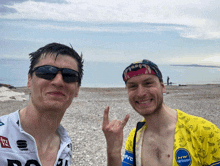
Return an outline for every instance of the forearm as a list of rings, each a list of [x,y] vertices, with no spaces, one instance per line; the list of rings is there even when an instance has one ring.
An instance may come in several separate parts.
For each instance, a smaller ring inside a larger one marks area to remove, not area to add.
[[[122,166],[122,162],[121,155],[120,153],[108,153],[107,156],[108,160],[107,158],[107,166]]]

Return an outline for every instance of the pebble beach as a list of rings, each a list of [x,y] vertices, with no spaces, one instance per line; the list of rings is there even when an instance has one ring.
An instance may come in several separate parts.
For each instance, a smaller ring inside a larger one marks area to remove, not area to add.
[[[73,155],[72,166],[106,166],[106,144],[104,135],[102,132],[102,123],[103,113],[106,106],[110,106],[110,120],[117,119],[121,120],[128,114],[130,114],[130,118],[124,129],[124,145],[129,132],[129,131],[135,127],[137,122],[143,119],[140,115],[135,112],[128,102],[127,93],[125,88],[86,88],[84,87],[80,89],[79,97],[75,98],[70,106],[67,110],[61,123],[66,129],[73,142]],[[187,113],[205,118],[219,127],[220,127],[220,85],[216,84],[210,84],[208,85],[198,85],[166,86],[166,93],[164,93],[164,103],[168,106],[174,109],[179,109]],[[0,91],[0,116],[10,113],[23,108],[27,105],[29,93],[27,87],[17,87],[19,88],[7,90],[9,95],[11,91],[12,96],[8,96],[8,99],[5,99],[2,91]],[[123,155],[124,150],[122,150]]]

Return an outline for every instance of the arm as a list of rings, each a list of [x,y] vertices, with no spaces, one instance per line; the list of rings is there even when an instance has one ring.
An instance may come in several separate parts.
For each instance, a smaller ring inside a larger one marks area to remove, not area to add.
[[[106,139],[107,145],[107,160],[108,166],[121,166],[122,164],[121,155],[121,151],[123,143],[123,129],[127,122],[129,118],[129,115],[125,115],[127,116],[122,120],[124,121],[114,120],[109,123],[109,116],[108,118],[109,111],[109,107],[106,107],[104,112],[102,128],[103,131]]]

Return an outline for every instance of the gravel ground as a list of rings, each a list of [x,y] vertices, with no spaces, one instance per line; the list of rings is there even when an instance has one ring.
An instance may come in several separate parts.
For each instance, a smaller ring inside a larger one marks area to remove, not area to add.
[[[128,102],[126,90],[123,88],[81,88],[78,98],[76,98],[67,110],[61,123],[66,129],[73,142],[73,155],[72,166],[102,166],[106,165],[106,144],[104,135],[101,130],[102,126],[102,122],[103,112],[106,106],[110,106],[110,120],[117,119],[122,120],[126,114],[130,114],[130,118],[124,130],[124,144],[130,130],[136,126],[137,121],[142,120],[142,117],[134,111]],[[166,105],[172,108],[177,108],[187,113],[202,117],[212,122],[220,128],[220,120],[219,122],[220,114],[219,112],[220,108],[220,85],[189,85],[185,86],[167,86],[167,90],[164,96],[164,101]],[[0,103],[0,115],[4,115],[26,106],[28,101],[5,101]],[[25,92],[27,97],[29,93],[26,87],[24,87],[13,90],[19,92]]]

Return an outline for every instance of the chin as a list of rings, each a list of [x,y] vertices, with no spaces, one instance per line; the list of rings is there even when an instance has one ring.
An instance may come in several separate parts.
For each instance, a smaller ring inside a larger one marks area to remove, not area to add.
[[[143,111],[138,113],[141,114],[139,115],[146,117],[144,116],[149,116],[154,114],[156,112],[152,111]]]
[[[155,114],[157,111],[157,109],[153,108],[134,108],[136,111],[137,112],[142,116],[149,116]]]
[[[63,104],[58,102],[52,102],[52,103],[45,105],[44,108],[46,108],[48,110],[65,110],[69,107],[67,107]]]

